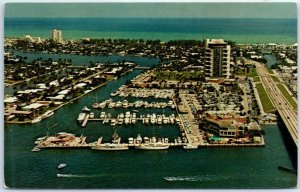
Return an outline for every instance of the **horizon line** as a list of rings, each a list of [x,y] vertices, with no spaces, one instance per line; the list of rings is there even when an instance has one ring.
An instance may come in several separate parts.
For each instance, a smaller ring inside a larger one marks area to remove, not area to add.
[[[241,18],[235,17],[120,17],[97,17],[26,17],[4,16],[4,19],[9,18],[16,18],[25,19],[29,18],[31,19],[35,18],[42,19],[52,19],[50,18],[57,19],[93,19],[91,18],[98,19],[102,19],[100,18],[107,19],[283,19],[281,20],[288,19],[293,19],[297,20],[299,18],[295,17],[285,18],[280,17],[276,18],[274,17],[270,18],[264,17],[239,17]]]

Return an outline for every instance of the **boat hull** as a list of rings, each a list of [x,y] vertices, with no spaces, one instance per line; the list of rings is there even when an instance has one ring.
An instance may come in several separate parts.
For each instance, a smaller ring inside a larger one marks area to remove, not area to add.
[[[137,149],[144,150],[164,150],[169,148],[169,145],[163,146],[154,146],[140,145],[142,146],[138,146],[134,147]]]
[[[198,146],[194,145],[196,146],[183,146],[184,149],[198,149]]]
[[[110,151],[117,151],[128,150],[129,148],[125,146],[117,147],[112,147],[108,146],[110,147],[104,146],[94,146],[90,148],[94,150]]]

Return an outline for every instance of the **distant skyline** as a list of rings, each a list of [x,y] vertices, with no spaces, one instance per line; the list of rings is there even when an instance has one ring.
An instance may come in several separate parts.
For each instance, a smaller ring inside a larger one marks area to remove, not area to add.
[[[297,3],[200,3],[177,3],[172,3],[9,3],[5,4],[5,17],[45,17],[43,18],[60,17],[74,18],[83,17],[132,17],[163,18],[297,18]]]

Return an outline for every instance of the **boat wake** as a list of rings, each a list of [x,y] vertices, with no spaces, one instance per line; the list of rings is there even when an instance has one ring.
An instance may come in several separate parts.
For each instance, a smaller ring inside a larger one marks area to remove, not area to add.
[[[194,182],[211,181],[215,181],[219,179],[215,176],[211,175],[207,175],[205,176],[184,176],[168,177],[164,177],[163,179],[170,182],[182,181],[189,182]],[[222,177],[222,179],[229,179],[229,177]]]
[[[101,175],[83,175],[69,174],[57,174],[57,177],[61,177],[72,178],[80,178],[95,177],[101,177]]]

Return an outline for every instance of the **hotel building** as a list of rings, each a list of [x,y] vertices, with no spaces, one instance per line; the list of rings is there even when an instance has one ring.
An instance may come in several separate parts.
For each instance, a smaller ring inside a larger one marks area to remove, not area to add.
[[[205,75],[208,77],[219,77],[228,78],[230,75],[230,55],[231,47],[222,39],[207,39],[205,45]]]
[[[61,43],[63,42],[62,35],[62,31],[61,30],[57,30],[55,29],[51,31],[51,37],[54,42]]]

